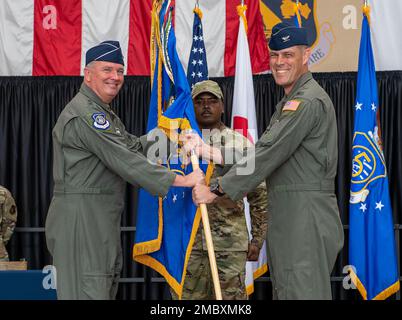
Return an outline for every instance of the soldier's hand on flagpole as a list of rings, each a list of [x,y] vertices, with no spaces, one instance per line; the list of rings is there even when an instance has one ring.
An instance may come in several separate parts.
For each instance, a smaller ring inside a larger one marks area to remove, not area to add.
[[[193,189],[192,194],[193,202],[198,206],[201,204],[206,204],[211,203],[216,199],[217,195],[211,192],[209,188],[209,187],[204,184],[196,184]]]
[[[259,256],[260,248],[254,244],[253,243],[249,243],[248,248],[247,257],[247,261],[257,261]]]

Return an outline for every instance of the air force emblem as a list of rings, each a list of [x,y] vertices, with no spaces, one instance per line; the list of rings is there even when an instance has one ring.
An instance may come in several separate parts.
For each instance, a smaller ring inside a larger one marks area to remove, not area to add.
[[[95,113],[93,114],[92,115],[92,119],[94,120],[93,124],[93,128],[94,127],[101,130],[106,130],[110,127],[110,123],[109,122],[106,118],[106,115],[103,113]]]
[[[311,47],[312,51],[309,61],[310,66],[319,63],[328,57],[335,42],[335,38],[333,33],[331,24],[324,22],[319,24],[317,14],[317,6],[318,0],[299,0],[298,5],[296,0],[260,0],[260,8],[264,23],[264,30],[268,43],[272,33],[272,28],[277,24],[281,22],[287,22],[291,24],[301,26],[307,30],[308,46]]]
[[[384,157],[379,142],[377,130],[373,134],[370,130],[368,133],[356,132],[354,138],[352,171],[350,204],[355,204],[360,202],[364,202],[370,192],[370,184],[377,182],[378,179],[384,179],[387,175]]]
[[[266,28],[271,30],[274,25],[282,21],[286,21],[294,24],[296,16],[295,8],[296,4],[296,0],[262,0],[260,4],[264,22]],[[309,46],[313,46],[317,39],[317,32],[318,26],[316,14],[316,5],[315,0],[300,0],[300,12],[301,24],[303,27],[308,29],[308,40]]]

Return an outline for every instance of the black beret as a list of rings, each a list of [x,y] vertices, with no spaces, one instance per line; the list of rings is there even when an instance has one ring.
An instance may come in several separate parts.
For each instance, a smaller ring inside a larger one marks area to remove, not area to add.
[[[269,48],[272,50],[280,50],[299,45],[308,45],[307,33],[305,28],[296,26],[285,22],[282,22],[275,25],[272,30],[272,34],[269,43]]]
[[[118,41],[104,41],[98,45],[91,48],[86,52],[86,65],[93,61],[104,61],[116,63],[124,65],[124,61],[122,52]]]

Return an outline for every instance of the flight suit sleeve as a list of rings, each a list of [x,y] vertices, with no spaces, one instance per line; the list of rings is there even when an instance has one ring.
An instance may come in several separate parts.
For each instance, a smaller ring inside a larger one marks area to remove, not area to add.
[[[127,132],[126,131],[127,141],[128,139],[127,143],[128,149],[129,149],[136,152],[143,152],[143,147],[141,138]]]
[[[250,207],[251,232],[254,243],[260,250],[266,237],[267,228],[268,210],[268,202],[266,185],[265,181],[257,186],[257,188],[251,191],[247,195],[247,199],[249,203]]]
[[[141,145],[143,155],[150,161],[156,164],[164,161],[169,158],[171,152],[175,151],[174,143],[172,142],[162,130],[158,128],[154,128],[145,135],[144,135],[139,138]]]
[[[244,157],[254,148],[253,144],[249,142],[249,140],[242,135],[235,134],[231,133],[225,137],[227,141],[226,141],[224,145],[220,146],[219,149],[221,153],[222,159],[223,164],[216,164],[216,166],[220,168],[220,174],[223,175],[227,173],[233,166],[235,164]]]
[[[282,113],[278,120],[272,124],[270,130],[266,131],[257,143],[255,147],[255,152],[250,153],[230,169],[222,178],[220,183],[223,190],[234,200],[242,199],[250,190],[252,190],[288,159],[296,150],[305,138],[316,124],[318,119],[317,110],[320,108],[318,99],[313,101],[304,101],[300,103],[295,111],[286,111]],[[250,168],[250,164],[254,164],[254,169],[250,175],[241,174],[241,168],[246,166]]]
[[[94,128],[89,121],[80,117],[72,120],[79,137],[86,148],[93,153],[111,170],[128,182],[136,186],[138,185],[144,188],[152,194],[162,196],[166,195],[176,176],[173,172],[170,172],[164,167],[150,163],[142,153],[128,146],[126,139],[121,135],[116,133],[111,130],[105,130]]]

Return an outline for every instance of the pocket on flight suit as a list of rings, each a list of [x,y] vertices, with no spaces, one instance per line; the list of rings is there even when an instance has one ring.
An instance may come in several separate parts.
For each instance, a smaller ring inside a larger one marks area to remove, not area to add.
[[[83,291],[87,298],[93,300],[110,300],[110,296],[113,283],[113,274],[109,273],[85,273],[83,276]]]

